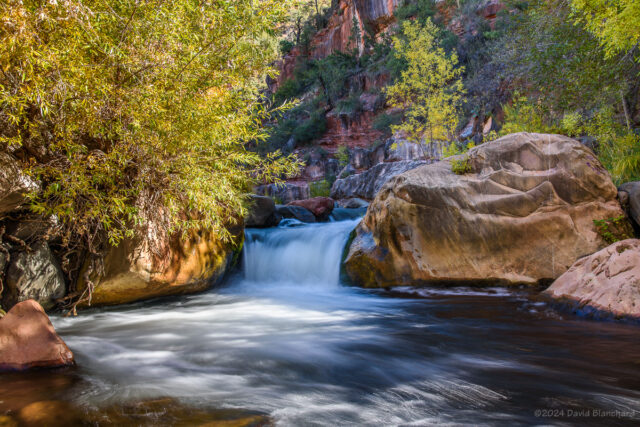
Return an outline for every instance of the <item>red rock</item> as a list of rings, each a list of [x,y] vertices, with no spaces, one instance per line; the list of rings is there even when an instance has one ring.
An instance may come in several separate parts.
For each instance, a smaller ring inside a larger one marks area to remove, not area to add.
[[[15,305],[0,321],[0,370],[22,370],[35,367],[55,367],[73,365],[74,361],[73,353],[56,333],[54,328],[44,310],[35,300],[28,300]]]
[[[292,202],[287,205],[292,206],[299,206],[305,208],[313,213],[317,218],[322,219],[326,219],[334,209],[334,203],[333,199],[326,197],[316,197],[311,199],[301,200],[297,200]]]
[[[640,239],[629,239],[616,243],[578,261],[566,272],[557,279],[545,292],[553,298],[572,301],[582,306],[586,306],[618,316],[629,317],[640,319]]]

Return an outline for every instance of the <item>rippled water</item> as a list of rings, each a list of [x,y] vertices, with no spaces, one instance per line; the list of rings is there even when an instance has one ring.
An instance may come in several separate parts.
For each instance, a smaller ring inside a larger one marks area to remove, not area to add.
[[[531,291],[496,288],[417,289],[403,288],[392,292],[366,290],[340,285],[340,256],[355,220],[247,232],[242,272],[229,279],[225,285],[204,294],[85,312],[76,318],[52,318],[57,330],[74,351],[79,367],[68,374],[81,378],[64,397],[86,407],[168,395],[198,407],[244,407],[268,414],[280,425],[429,425],[434,423],[488,425],[543,424],[620,425],[640,422],[640,326],[615,323],[595,322],[556,312]],[[610,411],[605,418],[593,410]]]

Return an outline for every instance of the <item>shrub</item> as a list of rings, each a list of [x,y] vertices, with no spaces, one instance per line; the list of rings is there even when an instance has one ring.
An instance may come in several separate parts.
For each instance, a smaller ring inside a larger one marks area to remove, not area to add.
[[[400,113],[386,114],[388,113],[381,113],[375,117],[372,125],[374,129],[378,130],[387,134],[391,134],[391,126],[399,124],[402,120],[402,114]]]
[[[294,43],[290,41],[285,39],[280,41],[279,44],[280,51],[282,55],[286,55],[290,53],[294,47]]]
[[[337,149],[336,154],[336,158],[338,162],[340,168],[344,168],[349,162],[350,158],[350,155],[349,150],[347,146],[341,146]]]
[[[459,175],[463,175],[467,173],[471,173],[473,170],[470,161],[469,157],[465,155],[462,159],[452,159],[451,162],[452,170],[455,174]]]
[[[331,190],[331,183],[325,179],[320,181],[311,182],[309,183],[310,197],[329,197]]]
[[[608,244],[612,244],[622,240],[630,239],[633,235],[633,231],[629,222],[625,215],[614,218],[609,218],[593,221],[599,234]]]
[[[326,132],[326,118],[323,111],[319,110],[312,113],[310,117],[301,124],[300,123],[294,131],[293,135],[297,141],[304,144],[319,138]]]

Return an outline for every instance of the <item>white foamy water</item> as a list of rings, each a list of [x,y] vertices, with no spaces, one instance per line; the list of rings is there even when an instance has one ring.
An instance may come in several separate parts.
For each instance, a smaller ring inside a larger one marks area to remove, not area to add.
[[[514,297],[508,289],[474,290],[426,290],[407,296],[354,288],[340,283],[340,260],[347,237],[358,221],[351,220],[304,226],[291,220],[286,228],[247,231],[242,270],[222,286],[202,294],[84,312],[76,318],[52,318],[57,329],[75,353],[83,384],[74,396],[76,403],[91,406],[170,395],[194,406],[243,408],[268,413],[278,425],[429,425],[435,423],[489,425],[526,424],[537,421],[532,409],[565,399],[578,404],[640,409],[638,394],[632,387],[608,386],[599,377],[640,376],[621,361],[603,374],[596,374],[613,348],[608,338],[632,352],[639,335],[624,328],[602,332],[596,339],[584,322],[564,322],[523,310],[522,293]],[[605,356],[580,351],[570,338],[592,349],[606,348]],[[570,359],[577,368],[557,362]]]

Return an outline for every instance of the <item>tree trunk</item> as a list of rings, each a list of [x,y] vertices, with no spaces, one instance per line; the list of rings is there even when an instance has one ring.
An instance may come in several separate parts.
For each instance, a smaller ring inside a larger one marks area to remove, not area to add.
[[[624,92],[621,88],[620,93],[620,95],[624,113],[625,117],[626,123],[628,130],[631,130],[632,126],[631,125],[631,120],[626,100],[624,94]]]

